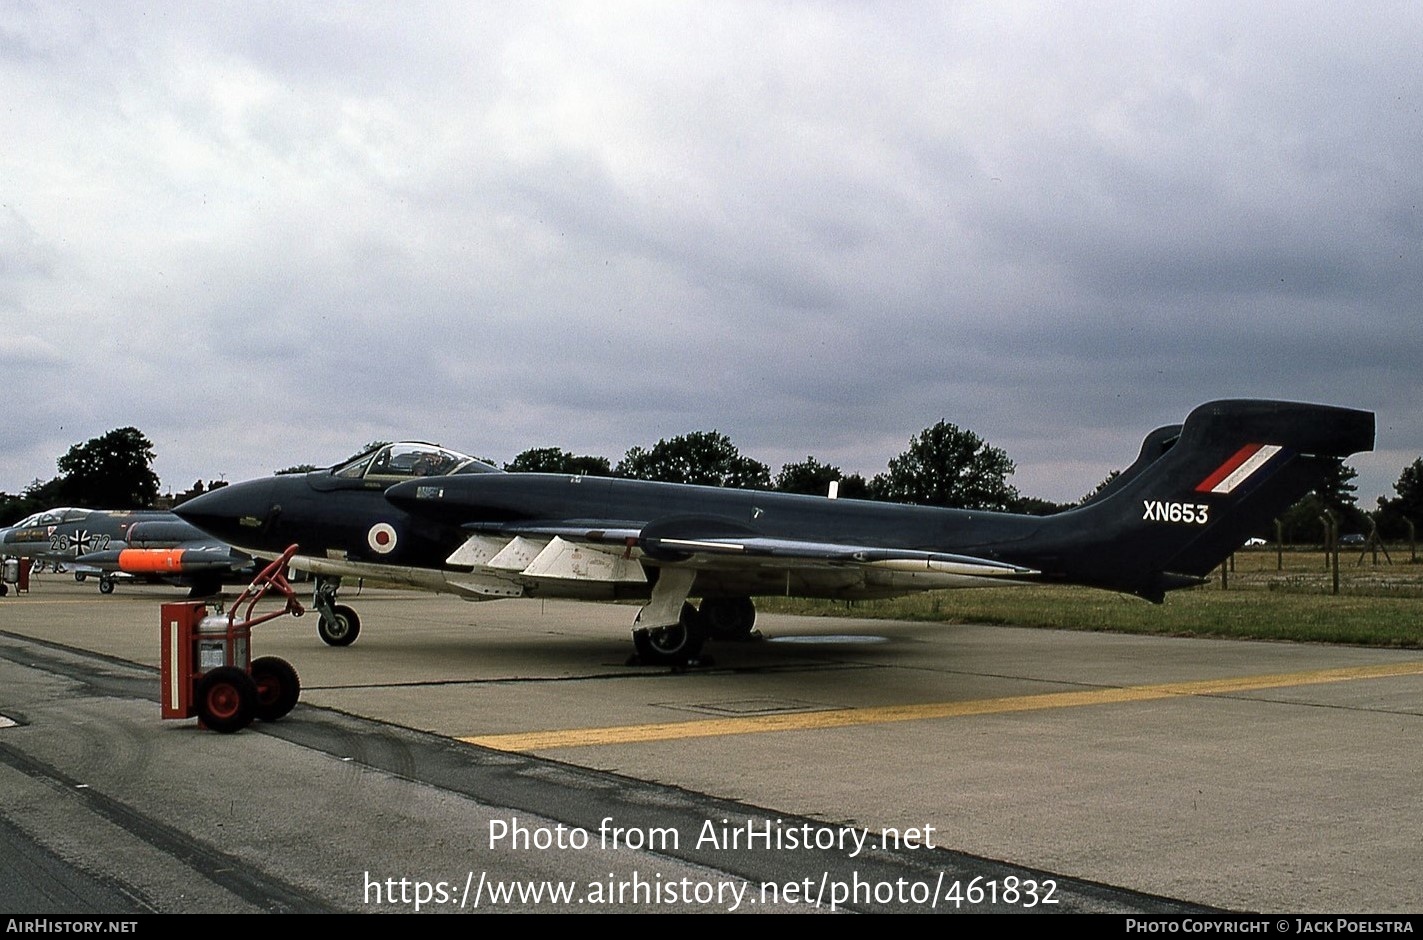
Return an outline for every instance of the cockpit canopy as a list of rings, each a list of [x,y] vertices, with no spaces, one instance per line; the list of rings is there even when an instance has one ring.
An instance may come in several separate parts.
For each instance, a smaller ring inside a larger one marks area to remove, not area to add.
[[[344,479],[363,479],[391,481],[424,477],[443,476],[459,473],[499,473],[498,469],[467,455],[430,444],[418,442],[400,442],[388,444],[359,456],[332,471],[333,476]]]
[[[93,511],[89,509],[63,507],[43,511],[32,514],[14,525],[13,529],[55,525],[63,523],[76,521],[87,517]]]

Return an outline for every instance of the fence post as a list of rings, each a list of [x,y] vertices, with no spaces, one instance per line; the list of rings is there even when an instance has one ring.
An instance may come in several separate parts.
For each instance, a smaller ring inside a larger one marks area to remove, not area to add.
[[[1337,533],[1337,526],[1332,514],[1327,510],[1319,516],[1324,525],[1325,543],[1325,566],[1327,570],[1332,572],[1332,594],[1337,595],[1339,591],[1338,548]]]

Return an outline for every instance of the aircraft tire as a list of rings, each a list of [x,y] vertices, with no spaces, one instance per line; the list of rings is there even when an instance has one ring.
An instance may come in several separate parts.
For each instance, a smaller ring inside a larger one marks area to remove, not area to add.
[[[721,640],[738,640],[747,638],[754,628],[756,613],[754,602],[748,597],[730,597],[728,598],[710,598],[703,600],[699,612],[707,632],[712,639]]]
[[[77,583],[83,583],[87,577],[87,573],[83,571],[76,571],[74,574],[74,578]]]
[[[99,580],[99,590],[101,594],[109,594],[113,593],[115,586],[114,580],[101,576]]]
[[[258,698],[258,689],[252,677],[242,669],[232,666],[223,666],[212,670],[202,676],[197,685],[196,708],[199,718],[207,728],[220,733],[233,733],[249,726],[255,715]]]
[[[294,668],[285,660],[278,657],[262,657],[252,662],[250,672],[257,689],[256,719],[263,721],[276,721],[287,715],[296,705],[300,695],[300,679]]]
[[[671,626],[637,629],[633,631],[634,646],[642,663],[652,665],[684,665],[698,656],[706,639],[706,632],[698,612],[689,604],[684,604],[679,623]]]
[[[332,608],[332,619],[322,615],[318,621],[318,633],[321,639],[329,645],[341,647],[350,645],[356,641],[360,631],[360,620],[354,609],[346,605],[337,605]]]
[[[9,586],[0,581],[0,597],[8,596],[9,591]]]

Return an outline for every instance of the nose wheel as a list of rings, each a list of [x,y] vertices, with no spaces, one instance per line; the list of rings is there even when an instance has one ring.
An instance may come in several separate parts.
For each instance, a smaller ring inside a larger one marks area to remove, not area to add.
[[[317,577],[313,605],[319,613],[317,628],[319,637],[328,645],[341,647],[353,644],[360,634],[360,618],[351,606],[336,603],[336,597],[341,583],[339,578]]]
[[[360,631],[360,620],[354,609],[346,605],[334,605],[329,616],[323,613],[318,620],[318,634],[323,641],[329,645],[341,647],[350,645],[356,641]]]

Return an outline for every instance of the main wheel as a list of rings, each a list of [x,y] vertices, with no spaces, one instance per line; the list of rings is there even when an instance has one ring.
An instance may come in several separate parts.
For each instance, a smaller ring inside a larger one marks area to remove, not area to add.
[[[300,693],[300,680],[294,668],[286,660],[276,657],[262,657],[252,662],[250,673],[257,691],[256,719],[264,721],[276,721],[288,714],[297,703]]]
[[[756,615],[754,603],[749,597],[706,598],[700,606],[699,613],[711,638],[721,640],[733,640],[744,639],[750,635],[754,626]]]
[[[109,594],[113,593],[115,587],[115,583],[113,579],[107,577],[101,576],[99,580],[99,590],[101,594]]]
[[[212,670],[202,676],[198,682],[196,707],[198,716],[206,727],[221,733],[232,733],[248,726],[255,715],[258,698],[258,689],[252,677],[242,669],[232,666],[223,666]]]
[[[333,617],[321,616],[318,623],[318,633],[322,640],[332,646],[347,646],[356,641],[360,631],[360,619],[351,607],[344,605],[337,605],[332,608]]]
[[[684,604],[677,625],[638,629],[633,631],[634,646],[641,661],[646,664],[663,665],[683,665],[698,656],[706,639],[706,633],[696,609],[689,604]]]
[[[83,571],[76,571],[74,574],[74,578],[77,583],[83,583],[87,577],[87,573]]]

